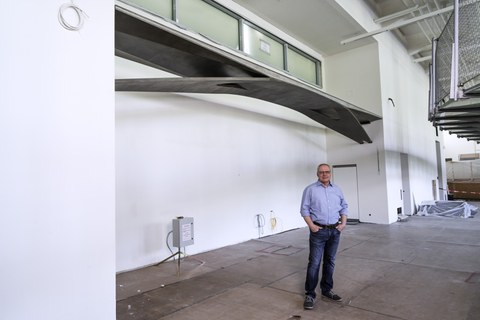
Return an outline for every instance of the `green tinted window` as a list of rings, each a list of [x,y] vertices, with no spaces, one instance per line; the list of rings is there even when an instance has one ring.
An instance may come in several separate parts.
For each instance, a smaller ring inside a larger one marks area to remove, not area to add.
[[[283,44],[279,42],[268,36],[262,32],[244,23],[243,28],[243,40],[244,38],[243,47],[243,51],[254,58],[278,69],[283,70],[284,68]]]
[[[287,67],[289,72],[293,75],[308,82],[315,84],[317,83],[317,78],[316,65],[315,61],[289,48],[288,50],[287,63]]]
[[[172,19],[172,0],[128,0],[124,2],[133,4],[145,10],[165,18]]]
[[[287,54],[287,66],[285,66],[284,55],[284,42],[265,32],[249,22],[241,22],[234,13],[209,1],[199,0],[121,0],[147,11],[168,19],[173,19],[174,8],[172,4],[176,2],[175,19],[179,24],[225,46],[235,49],[240,49],[239,23],[242,23],[242,51],[257,60],[280,70],[287,70],[292,75],[308,82],[322,86],[321,79],[320,65],[318,61],[288,47]]]
[[[209,38],[233,49],[239,49],[239,35],[238,20],[219,9],[201,0],[177,0],[177,22]]]

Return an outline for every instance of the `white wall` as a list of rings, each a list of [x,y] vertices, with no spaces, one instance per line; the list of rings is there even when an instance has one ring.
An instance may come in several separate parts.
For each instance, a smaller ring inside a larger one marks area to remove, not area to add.
[[[327,139],[328,161],[334,164],[357,164],[359,175],[360,220],[365,222],[390,223],[397,221],[397,208],[404,206],[400,192],[403,188],[400,154],[405,153],[409,158],[409,170],[411,203],[412,209],[422,201],[434,199],[431,182],[437,178],[435,140],[442,142],[442,137],[436,137],[434,127],[427,121],[428,93],[428,78],[422,68],[412,62],[404,48],[389,33],[378,37],[378,44],[372,44],[325,58],[326,91],[363,108],[381,115],[383,119],[365,126],[373,141],[371,145],[357,145],[332,132]]]
[[[80,32],[67,31],[61,27],[57,19],[58,8],[67,1],[12,1],[0,12],[0,29],[2,33],[2,48],[0,52],[1,85],[0,106],[0,226],[1,319],[57,319],[115,319],[114,166],[113,23],[113,1],[77,0],[76,4],[88,14],[89,18]]]
[[[325,147],[325,128],[309,125],[310,121],[305,116],[282,107],[273,108],[276,116],[266,115],[264,108],[275,107],[257,100],[228,95],[215,96],[205,95],[181,95],[177,94],[116,92],[117,253],[117,271],[125,271],[158,262],[171,255],[165,243],[173,219],[178,216],[193,217],[195,226],[195,244],[186,248],[188,254],[201,252],[263,236],[269,235],[305,225],[299,213],[301,195],[304,187],[316,179],[316,165],[326,160]],[[130,65],[121,59],[117,59],[117,73],[127,77]],[[256,218],[256,214],[263,214],[265,225],[259,234]],[[137,70],[142,70],[145,75],[152,76],[152,71],[136,66]],[[277,220],[277,226],[272,230],[270,220],[274,216]]]
[[[359,175],[360,219],[365,222],[391,223],[397,220],[397,208],[402,206],[399,192],[402,187],[400,164],[400,153],[407,153],[409,157],[411,188],[417,202],[431,199],[431,180],[436,177],[435,140],[433,127],[426,121],[427,107],[428,79],[420,67],[413,64],[406,51],[392,36],[376,36],[379,43],[366,46],[326,58],[324,65],[326,91],[363,108],[383,116],[384,120],[364,126],[374,143],[360,145],[336,133],[329,131],[288,109],[241,97],[228,96],[116,93],[117,225],[117,271],[124,271],[155,263],[171,254],[164,243],[171,228],[171,220],[177,216],[192,216],[195,220],[195,244],[187,249],[188,253],[196,253],[258,237],[255,215],[262,214],[267,219],[262,236],[305,225],[298,213],[301,192],[306,185],[315,180],[315,167],[320,162],[327,161],[332,164],[357,164]],[[372,26],[372,15],[364,6],[346,9],[354,13],[358,21]],[[268,228],[271,209],[280,223],[274,231]],[[125,71],[125,61],[116,59],[117,77]],[[153,76],[144,68],[137,77]],[[341,5],[347,8],[352,2],[342,0]],[[388,100],[389,96],[395,101],[395,109]],[[264,110],[275,110],[272,115]],[[233,2],[224,0],[233,8]]]
[[[373,141],[373,144],[358,144],[334,132],[329,131],[327,142],[328,160],[332,165],[357,164],[359,191],[359,218],[361,222],[388,223],[386,183],[382,120],[363,126]],[[381,115],[380,78],[378,60],[378,51],[377,44],[371,44],[326,58],[325,68],[326,80],[326,91],[336,96],[377,114]]]
[[[435,141],[440,141],[443,155],[443,136],[435,137],[435,128],[427,121],[428,93],[428,77],[424,70],[412,61],[405,49],[391,33],[385,32],[374,37],[378,43],[378,53],[372,53],[371,57],[366,57],[362,52],[356,57],[357,52],[343,54],[338,57],[328,57],[327,61],[337,60],[331,73],[335,73],[339,70],[347,70],[351,73],[344,72],[343,79],[339,79],[336,87],[328,86],[328,91],[334,90],[339,93],[341,97],[374,112],[381,110],[383,129],[383,147],[380,151],[380,159],[384,160],[386,183],[376,187],[387,191],[387,203],[386,222],[396,222],[398,207],[404,207],[399,191],[403,188],[400,161],[400,153],[408,154],[409,161],[409,173],[412,208],[424,200],[431,200],[435,196],[432,192],[432,181],[437,179],[437,163],[435,147]],[[346,10],[369,32],[379,28],[373,21],[375,17],[371,11],[364,3],[345,0],[335,0]],[[349,89],[338,88],[345,82],[350,83],[355,80],[362,90],[365,86],[365,82],[379,83],[375,91],[359,90],[352,92],[341,92]],[[369,105],[363,102],[368,101],[368,94],[376,98],[380,97],[379,104]],[[377,66],[369,72],[365,72],[372,66],[372,60],[378,59]],[[366,73],[363,78],[357,77],[362,71]],[[357,92],[364,92],[365,96],[358,95]],[[445,178],[445,166],[442,170]],[[330,159],[331,147],[328,151]],[[389,99],[393,100],[395,108]],[[329,142],[329,146],[334,144]]]
[[[458,138],[455,134],[450,135],[447,130],[442,132],[445,146],[444,150],[445,152],[445,158],[450,158],[454,161],[458,161],[461,154],[467,154],[480,153],[480,145],[473,141],[469,141],[465,138]]]
[[[382,88],[382,99],[384,123],[385,144],[387,176],[389,177],[387,186],[389,195],[389,211],[392,221],[396,215],[396,208],[402,207],[402,200],[400,196],[402,185],[400,159],[400,153],[408,154],[409,166],[410,188],[413,208],[413,199],[417,206],[421,201],[435,199],[432,190],[432,180],[437,180],[437,163],[435,141],[439,141],[443,147],[443,140],[440,134],[437,138],[435,129],[428,120],[428,75],[421,67],[413,62],[406,51],[391,34],[386,33],[379,36],[379,52]],[[388,100],[389,98],[393,99],[394,103]]]

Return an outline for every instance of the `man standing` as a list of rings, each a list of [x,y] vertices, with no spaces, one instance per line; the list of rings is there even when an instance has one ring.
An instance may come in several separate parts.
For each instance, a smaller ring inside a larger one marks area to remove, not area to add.
[[[315,302],[316,294],[315,290],[318,284],[320,265],[323,257],[323,264],[322,275],[320,285],[322,295],[334,301],[340,301],[343,299],[333,292],[333,278],[336,254],[339,244],[341,231],[345,228],[348,214],[348,207],[341,189],[330,182],[331,174],[331,167],[327,164],[320,164],[317,169],[317,173],[318,181],[306,187],[303,193],[300,212],[310,230],[309,243],[309,258],[305,286],[305,296],[304,309],[312,309]]]

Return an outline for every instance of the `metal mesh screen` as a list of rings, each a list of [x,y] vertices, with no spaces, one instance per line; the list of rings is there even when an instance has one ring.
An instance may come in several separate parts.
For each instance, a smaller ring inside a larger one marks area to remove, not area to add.
[[[459,20],[459,82],[463,84],[465,89],[466,89],[476,84],[475,80],[478,81],[478,77],[480,74],[480,2],[477,0],[466,0],[460,1]]]
[[[436,75],[435,84],[436,89],[435,105],[438,105],[442,99],[449,95],[451,75],[452,48],[452,44],[454,41],[454,15],[452,14],[437,41],[437,47],[435,55],[435,71]]]
[[[480,2],[477,0],[459,0],[459,43],[458,47],[459,57],[459,82],[464,85],[464,89],[471,87],[480,82],[480,25],[479,21],[480,13]],[[452,13],[445,27],[437,41],[437,49],[435,53],[435,70],[436,74],[435,89],[435,105],[440,105],[443,99],[449,96],[450,91],[452,52],[452,44],[454,41],[454,16]]]

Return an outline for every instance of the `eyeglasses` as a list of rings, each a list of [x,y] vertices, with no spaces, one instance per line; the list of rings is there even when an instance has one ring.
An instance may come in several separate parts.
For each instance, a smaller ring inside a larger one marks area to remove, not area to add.
[[[332,172],[328,171],[318,171],[319,174],[329,174]]]

